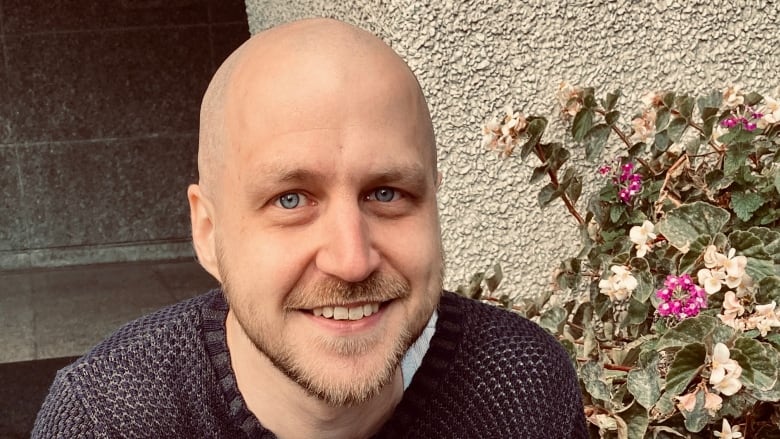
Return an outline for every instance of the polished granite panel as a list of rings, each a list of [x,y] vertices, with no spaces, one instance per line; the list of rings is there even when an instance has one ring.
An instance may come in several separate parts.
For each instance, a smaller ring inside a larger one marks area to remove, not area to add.
[[[36,318],[35,333],[37,359],[81,354],[125,323],[138,317],[165,306],[178,300],[161,283],[150,265],[118,265],[53,270],[33,278],[34,301],[33,305]]]
[[[126,322],[168,305],[201,294],[216,285],[195,261],[180,261],[110,264],[51,269],[26,270],[15,272],[0,272],[0,347],[0,363],[84,354],[90,348]]]
[[[212,69],[209,27],[173,28],[6,36],[9,99],[13,104],[8,116],[13,128],[9,141],[32,142],[74,140],[191,132],[197,130],[200,100],[210,78]]]
[[[184,25],[208,23],[208,9],[207,0],[119,0],[115,1],[97,0],[3,0],[4,28],[6,33],[12,34],[112,28],[123,27]]]
[[[189,237],[189,214],[186,196],[186,185],[196,181],[196,134],[183,136],[147,138],[31,145],[19,148],[19,159],[25,192],[20,204],[23,216],[29,218],[30,248],[42,248],[170,239],[180,240]]]
[[[182,300],[206,292],[211,289],[220,286],[216,279],[203,269],[193,260],[188,262],[165,264],[158,264],[153,269],[159,280],[170,293],[178,300]]]
[[[1,345],[0,354],[0,363],[29,358],[34,358],[36,344],[34,334],[35,325],[33,307],[33,296],[32,281],[28,276],[18,273],[7,273],[0,275],[0,335]]]
[[[237,48],[250,37],[248,26],[246,23],[238,23],[236,24],[222,24],[212,26],[212,31],[214,70]]]
[[[24,216],[19,215],[19,207],[22,199],[19,172],[15,146],[0,145],[0,251],[25,248],[28,243],[27,227]]]
[[[245,1],[241,0],[208,0],[210,16],[210,23],[242,22],[248,26]]]

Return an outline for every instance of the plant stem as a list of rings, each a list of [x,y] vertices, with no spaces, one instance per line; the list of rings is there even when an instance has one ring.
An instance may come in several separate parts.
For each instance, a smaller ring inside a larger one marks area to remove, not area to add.
[[[561,198],[567,209],[575,218],[580,226],[585,225],[585,221],[576,209],[574,205],[565,192],[560,194]],[[556,171],[548,168],[547,173],[554,188],[558,190],[560,184],[557,177]],[[538,141],[534,146],[534,150],[537,156],[542,163],[546,163],[547,159]]]
[[[630,141],[626,135],[618,128],[613,124],[609,126],[616,134],[622,140],[626,146],[630,148],[632,146]],[[593,110],[603,116],[604,116],[606,115],[606,111],[597,108]]]

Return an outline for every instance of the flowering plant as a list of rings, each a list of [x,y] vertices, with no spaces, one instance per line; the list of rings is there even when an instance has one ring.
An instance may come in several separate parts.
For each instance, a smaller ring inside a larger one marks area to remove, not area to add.
[[[698,98],[667,92],[646,95],[643,109],[625,124],[618,109],[619,91],[597,100],[593,89],[562,85],[559,94],[567,141],[595,165],[594,177],[604,183],[589,201],[584,215],[576,209],[583,188],[581,177],[566,163],[572,154],[563,143],[542,141],[549,121],[542,117],[525,115],[508,107],[483,128],[485,146],[505,157],[518,154],[523,161],[534,155],[539,162],[531,177],[532,183],[548,178],[537,197],[542,208],[559,198],[580,226],[583,247],[578,256],[564,260],[555,274],[557,288],[534,298],[517,298],[499,294],[500,267],[490,276],[477,272],[469,285],[459,289],[462,294],[502,304],[534,320],[557,337],[569,353],[579,375],[592,436],[621,438],[780,437],[780,308],[780,102],[733,87]],[[615,155],[607,163],[597,163],[606,149]]]

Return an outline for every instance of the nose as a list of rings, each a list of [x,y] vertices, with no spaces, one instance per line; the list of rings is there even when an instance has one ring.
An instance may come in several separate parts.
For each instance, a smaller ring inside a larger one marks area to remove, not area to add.
[[[330,211],[325,214],[321,236],[322,244],[317,254],[316,263],[318,270],[326,274],[347,282],[358,282],[365,279],[379,267],[380,257],[372,239],[371,226],[367,221],[357,204],[348,207],[332,205]]]

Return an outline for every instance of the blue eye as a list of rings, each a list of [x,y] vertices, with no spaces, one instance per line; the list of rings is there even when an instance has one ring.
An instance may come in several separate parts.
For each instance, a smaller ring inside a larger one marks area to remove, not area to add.
[[[389,202],[394,200],[396,196],[396,191],[391,188],[379,188],[374,191],[372,195],[375,200],[382,202]]]
[[[293,209],[300,206],[306,199],[304,195],[297,193],[287,193],[282,195],[277,199],[276,204],[285,209]]]

